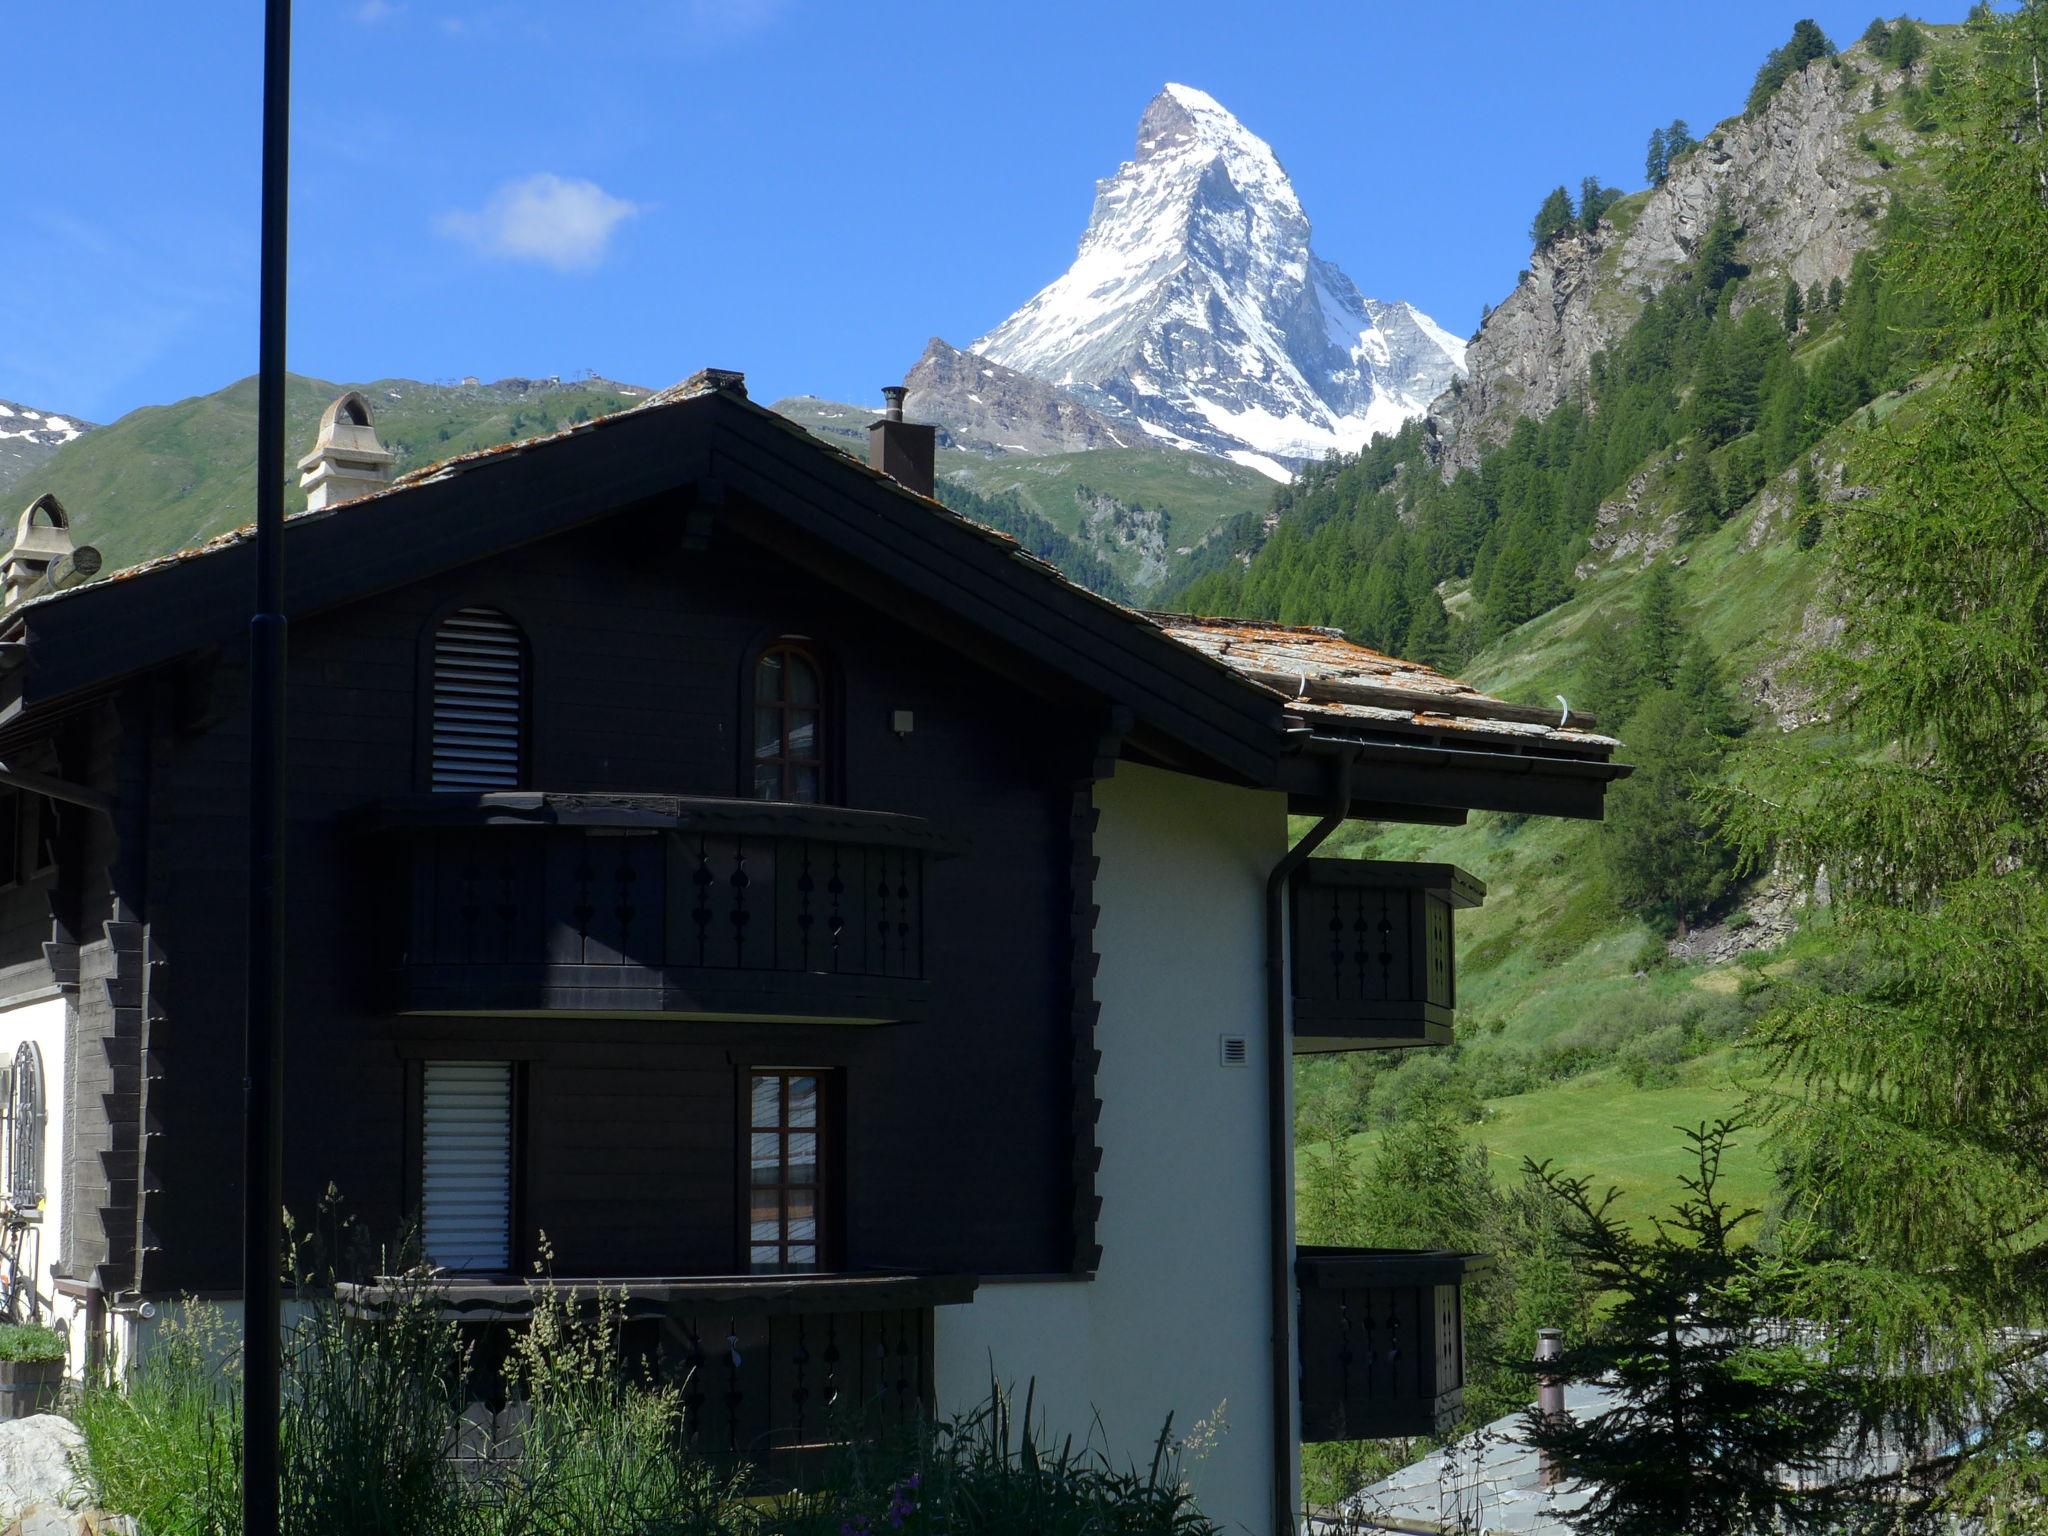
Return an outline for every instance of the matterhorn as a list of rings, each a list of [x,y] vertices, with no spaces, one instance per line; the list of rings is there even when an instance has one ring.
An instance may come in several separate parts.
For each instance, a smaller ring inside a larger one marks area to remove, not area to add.
[[[1074,265],[969,349],[989,361],[1061,388],[1104,417],[1172,445],[1226,456],[1284,478],[1288,470],[1334,449],[1350,451],[1418,414],[1463,371],[1464,344],[1410,304],[1367,299],[1343,272],[1311,249],[1311,224],[1273,150],[1209,95],[1185,85],[1169,84],[1150,102],[1139,123],[1135,156],[1099,186]]]

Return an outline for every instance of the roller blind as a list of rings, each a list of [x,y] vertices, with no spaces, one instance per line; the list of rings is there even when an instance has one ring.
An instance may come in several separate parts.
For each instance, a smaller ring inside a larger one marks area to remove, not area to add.
[[[523,634],[504,614],[488,608],[463,608],[450,615],[437,628],[434,641],[431,788],[435,790],[489,790],[518,788],[521,780],[527,685]]]
[[[423,1245],[427,1261],[453,1271],[506,1273],[510,1267],[512,1115],[512,1066],[504,1062],[426,1062],[424,1069],[422,1212]]]

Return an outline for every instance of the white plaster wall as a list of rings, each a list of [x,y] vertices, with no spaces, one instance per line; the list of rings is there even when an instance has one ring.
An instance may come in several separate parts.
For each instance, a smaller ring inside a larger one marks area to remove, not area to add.
[[[1270,1524],[1271,1487],[1263,892],[1266,875],[1286,850],[1285,798],[1123,763],[1098,789],[1097,974],[1101,1171],[1101,1268],[1093,1282],[984,1284],[974,1303],[937,1312],[937,1369],[942,1411],[966,1407],[985,1397],[991,1355],[999,1375],[1019,1385],[1034,1377],[1048,1430],[1084,1435],[1099,1413],[1102,1434],[1116,1458],[1144,1462],[1169,1410],[1176,1438],[1221,1428],[1190,1472],[1203,1511],[1230,1528],[1264,1532]],[[1219,1035],[1247,1037],[1246,1065],[1220,1065]]]

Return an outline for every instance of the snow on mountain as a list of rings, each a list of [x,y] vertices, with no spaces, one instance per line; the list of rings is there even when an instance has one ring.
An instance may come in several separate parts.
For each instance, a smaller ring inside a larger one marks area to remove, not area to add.
[[[11,493],[58,449],[93,428],[93,424],[0,399],[0,493]]]
[[[1111,420],[1130,421],[1160,440],[1237,459],[1277,475],[1332,448],[1351,450],[1421,412],[1463,369],[1463,344],[1410,305],[1366,299],[1343,272],[1310,249],[1310,222],[1273,150],[1211,97],[1190,87],[1170,83],[1144,110],[1134,158],[1101,183],[1074,265],[970,349],[1007,367],[1062,386]]]

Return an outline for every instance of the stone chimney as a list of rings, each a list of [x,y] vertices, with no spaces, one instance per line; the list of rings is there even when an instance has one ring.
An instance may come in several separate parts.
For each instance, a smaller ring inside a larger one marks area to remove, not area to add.
[[[352,390],[336,400],[323,412],[314,449],[299,461],[300,484],[307,494],[309,510],[318,510],[377,491],[387,485],[396,455],[384,448],[377,437],[367,406],[360,394]]]
[[[883,418],[869,425],[869,467],[896,479],[901,486],[929,498],[934,493],[936,429],[933,425],[909,423],[903,419],[903,401],[907,392],[904,386],[888,386],[883,389],[885,409]]]
[[[75,547],[68,516],[54,494],[45,494],[34,500],[20,516],[14,544],[0,560],[0,584],[4,584],[5,603],[11,606],[27,595],[96,574],[100,564],[99,552],[90,546]]]

